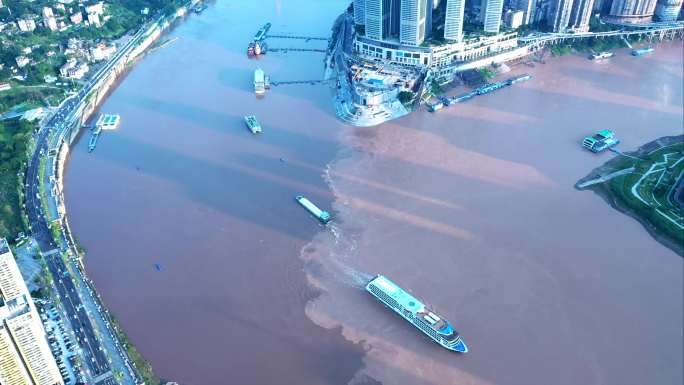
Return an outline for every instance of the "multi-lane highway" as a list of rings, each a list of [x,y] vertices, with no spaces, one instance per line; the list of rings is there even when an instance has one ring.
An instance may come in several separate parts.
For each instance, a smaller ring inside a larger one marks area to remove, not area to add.
[[[91,301],[95,300],[86,283],[76,285],[73,279],[84,279],[79,273],[72,276],[60,254],[67,250],[69,244],[63,228],[60,234],[61,239],[54,239],[48,220],[48,213],[44,212],[41,200],[41,183],[45,186],[51,186],[46,176],[51,174],[47,169],[55,166],[50,162],[45,162],[46,171],[44,175],[45,180],[40,180],[41,160],[47,158],[50,151],[58,148],[64,139],[68,141],[69,129],[80,124],[80,117],[91,93],[129,60],[129,56],[146,36],[146,32],[152,24],[148,24],[142,28],[120,47],[112,58],[93,75],[80,91],[63,101],[57,109],[40,127],[36,137],[36,148],[29,162],[25,176],[25,198],[26,210],[31,226],[31,232],[45,258],[49,270],[52,276],[62,307],[80,346],[88,380],[101,385],[114,385],[118,383],[113,377],[112,366],[124,377],[120,383],[133,385],[137,382],[128,359],[121,350],[119,342],[110,330],[103,330],[96,325],[109,325],[104,315],[99,312],[100,306],[88,306],[97,310],[89,315],[83,301]],[[47,190],[43,199],[62,200],[61,196],[55,197]],[[103,318],[92,323],[90,316]],[[162,20],[161,16],[153,22],[158,23]],[[113,340],[101,342],[100,338]],[[103,346],[111,347],[108,352]]]

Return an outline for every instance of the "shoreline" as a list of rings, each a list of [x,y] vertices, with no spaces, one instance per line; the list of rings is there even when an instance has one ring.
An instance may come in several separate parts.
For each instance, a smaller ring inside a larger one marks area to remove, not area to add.
[[[83,285],[97,309],[90,309],[99,316],[90,318],[99,333],[109,333],[114,342],[115,349],[109,353],[125,357],[126,368],[112,366],[111,370],[119,372],[123,376],[122,370],[126,370],[137,383],[140,379],[154,382],[158,380],[149,362],[138,351],[105,305],[94,283],[87,274],[83,260],[86,253],[80,250],[71,231],[65,206],[64,191],[64,171],[68,161],[71,147],[82,133],[84,125],[89,121],[135,66],[150,50],[158,39],[166,34],[178,23],[180,19],[188,14],[184,6],[179,8],[171,19],[161,23],[161,18],[148,27],[143,26],[131,36],[131,40],[144,30],[145,38],[133,48],[105,79],[96,80],[101,84],[88,92],[84,105],[70,123],[56,133],[56,143],[52,145],[52,139],[48,138],[48,147],[57,148],[56,154],[49,156],[45,167],[53,170],[55,179],[50,182],[39,180],[40,185],[51,183],[54,194],[46,193],[47,197],[54,206],[61,224],[60,231],[66,242],[66,249],[76,263],[66,266],[75,268],[79,283]],[[51,116],[63,106],[69,97],[60,103]],[[101,348],[111,349],[103,339]],[[192,6],[198,0],[191,0],[188,7]],[[92,306],[87,299],[86,306]],[[41,191],[45,192],[46,188],[42,186]],[[132,368],[127,362],[134,363]],[[54,239],[60,243],[63,239]],[[121,345],[126,348],[121,351]]]
[[[581,179],[575,184],[575,188],[580,191],[589,190],[599,196],[615,210],[639,222],[643,227],[654,239],[679,255],[684,257],[684,245],[671,238],[664,234],[647,219],[640,215],[621,201],[616,196],[606,184],[614,177],[620,176],[619,171],[606,175],[606,172],[616,171],[611,165],[617,162],[625,156],[638,158],[651,152],[656,151],[668,146],[684,141],[684,135],[677,136],[668,136],[659,138],[644,144],[635,150],[614,157],[606,162],[602,165],[594,169],[586,176]],[[587,183],[604,177],[608,179],[587,185]]]

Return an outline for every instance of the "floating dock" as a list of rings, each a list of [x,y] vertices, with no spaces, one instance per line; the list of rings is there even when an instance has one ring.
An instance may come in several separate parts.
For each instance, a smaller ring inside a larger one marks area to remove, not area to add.
[[[308,211],[323,223],[328,223],[331,219],[330,214],[326,211],[322,210],[305,197],[300,195],[295,197],[298,203],[304,207]]]
[[[88,152],[93,152],[96,147],[102,130],[100,127],[96,127],[93,131],[89,140],[88,148]]]
[[[450,98],[446,97],[441,97],[439,102],[427,105],[430,112],[436,112],[444,107],[449,106],[466,101],[478,95],[484,95],[515,84],[529,80],[532,78],[528,73],[502,81],[487,84],[477,88],[470,92]]]
[[[117,128],[120,122],[120,115],[114,114],[101,114],[96,123],[95,127],[103,130],[113,130]]]

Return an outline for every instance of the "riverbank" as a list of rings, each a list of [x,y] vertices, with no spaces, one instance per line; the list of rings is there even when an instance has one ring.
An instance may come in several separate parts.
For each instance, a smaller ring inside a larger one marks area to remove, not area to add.
[[[682,132],[682,46],[677,43],[661,44],[652,57],[633,58],[626,49],[618,50],[615,57],[600,63],[576,55],[546,59],[546,64],[515,67],[506,76],[530,73],[532,80],[433,114],[423,111],[371,128],[346,127],[339,135],[343,148],[325,173],[335,194],[333,231],[320,233],[301,252],[309,279],[325,293],[307,306],[307,315],[322,327],[341,327],[345,337],[368,350],[358,378],[370,377],[387,384],[516,384],[677,383],[682,381],[682,258],[650,237],[639,224],[627,219],[591,194],[581,194],[573,186],[584,174],[612,157],[611,153],[594,155],[581,148],[581,138],[606,126],[616,131],[622,141],[619,148],[635,148],[654,137],[678,134]],[[471,350],[467,355],[451,355],[389,312],[362,289],[373,274],[384,274],[436,309],[458,329]],[[641,334],[638,353],[625,337],[636,329],[654,331]],[[544,362],[529,370],[531,362]]]
[[[654,238],[680,255],[684,257],[684,220],[681,216],[682,202],[678,202],[674,193],[677,183],[683,183],[682,175],[684,171],[684,135],[659,138],[643,145],[635,151],[627,152],[610,160],[605,164],[595,169],[586,177],[580,180],[576,185],[579,190],[587,189],[596,193],[615,209],[637,220]],[[585,187],[581,187],[599,178],[598,183],[591,183]],[[600,178],[606,174],[612,174],[611,177]]]

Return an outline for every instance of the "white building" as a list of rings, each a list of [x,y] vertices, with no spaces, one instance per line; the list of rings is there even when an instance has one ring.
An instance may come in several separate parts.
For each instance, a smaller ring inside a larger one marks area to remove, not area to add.
[[[484,27],[484,31],[488,33],[499,33],[500,29],[503,7],[504,0],[481,0],[480,19]]]
[[[88,13],[87,16],[87,20],[89,24],[98,27],[100,27],[100,21],[99,14],[97,13]]]
[[[11,385],[64,385],[54,358],[47,342],[46,334],[22,276],[5,239],[0,239],[0,383]]]
[[[54,14],[51,8],[49,7],[44,7],[42,11],[43,18],[55,17],[54,16]]]
[[[44,26],[52,31],[54,31],[58,29],[58,27],[56,19],[53,17],[48,17],[43,20],[44,24]]]
[[[360,56],[370,61],[385,61],[398,65],[429,68],[433,70],[454,65],[458,63],[479,59],[502,52],[512,50],[518,47],[517,33],[509,33],[490,36],[481,36],[469,39],[465,39],[461,42],[428,47],[413,47],[390,42],[381,42],[358,36],[354,42],[354,51]]]
[[[70,21],[74,24],[80,24],[83,20],[82,13],[79,11],[73,14],[69,17]]]
[[[107,46],[104,44],[100,44],[90,49],[90,56],[93,61],[98,61],[105,60],[111,57],[116,51],[116,47],[112,45],[113,46]]]
[[[30,32],[36,29],[36,24],[34,20],[30,19],[26,18],[28,19],[20,19],[17,21],[18,27],[19,28],[21,32]]]
[[[101,2],[91,5],[87,6],[85,9],[87,14],[93,13],[98,15],[98,16],[103,14],[104,12],[104,4],[101,0]]]
[[[524,15],[524,11],[514,11],[508,10],[504,15],[504,21],[507,26],[512,29],[516,29],[523,24]]]
[[[464,10],[465,12],[465,0],[446,0],[446,7],[444,27],[444,38],[450,41],[459,42],[463,40]]]

